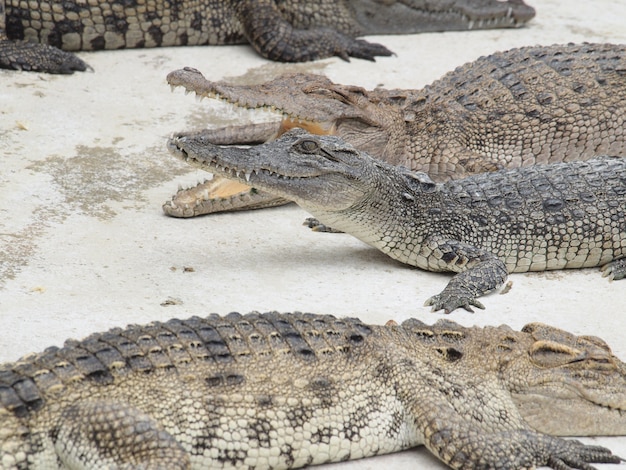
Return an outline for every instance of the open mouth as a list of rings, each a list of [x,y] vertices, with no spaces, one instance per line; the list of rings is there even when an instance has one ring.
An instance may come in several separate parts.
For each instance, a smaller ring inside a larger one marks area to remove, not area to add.
[[[191,93],[195,94],[196,100],[201,101],[206,98],[216,100],[234,107],[244,109],[252,113],[259,113],[272,115],[275,119],[277,126],[277,137],[295,127],[303,128],[313,134],[322,135],[333,135],[335,131],[335,124],[332,119],[329,120],[324,112],[320,111],[318,118],[309,116],[303,116],[287,112],[274,102],[276,98],[270,94],[272,98],[266,102],[262,97],[262,93],[255,94],[251,97],[246,98],[245,93],[242,92],[243,97],[234,99],[222,93],[217,89],[219,85],[209,82],[198,70],[188,67],[169,73],[167,79],[172,91],[178,88],[183,88],[186,95]],[[302,92],[302,96],[306,96],[306,92]],[[310,111],[315,114],[315,108]]]
[[[326,77],[308,74],[297,74],[283,78],[291,84],[280,87],[280,77],[267,84],[271,90],[277,87],[282,91],[276,104],[276,93],[266,93],[266,99],[258,87],[232,86],[207,80],[198,70],[187,67],[169,73],[167,80],[173,90],[182,86],[185,94],[194,93],[198,101],[207,98],[226,102],[230,106],[252,112],[270,113],[275,116],[275,121],[268,121],[266,115],[263,122],[220,129],[207,129],[199,132],[206,135],[208,142],[221,145],[245,144],[259,144],[278,137],[296,127],[318,135],[334,135],[338,133],[338,115],[343,116],[349,106],[341,100],[320,97],[320,90],[325,90],[334,84]],[[185,145],[176,139],[196,133],[185,133],[169,140],[168,148],[177,158],[203,170],[214,174],[213,178],[186,189],[180,188],[170,201],[166,202],[163,207],[166,214],[176,217],[188,217],[216,212],[272,207],[289,202],[281,198],[251,187],[256,184],[260,186],[270,179],[276,181],[308,177],[303,175],[287,176],[270,169],[242,170],[235,165],[230,166],[214,161],[207,155],[200,161],[184,149]],[[308,118],[302,118],[299,112],[287,113],[284,108],[291,110],[289,102],[279,103],[285,89],[293,89],[298,96],[286,95],[288,100],[294,100],[305,112]],[[237,127],[242,129],[238,135]]]

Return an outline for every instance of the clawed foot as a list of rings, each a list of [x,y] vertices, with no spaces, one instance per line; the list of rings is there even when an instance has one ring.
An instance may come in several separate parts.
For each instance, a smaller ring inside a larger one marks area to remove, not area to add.
[[[615,260],[608,263],[601,268],[603,277],[607,277],[610,281],[622,279],[626,277],[626,258],[622,258]]]
[[[575,469],[588,470],[595,469],[588,463],[607,463],[618,464],[623,462],[624,460],[618,456],[613,454],[609,449],[599,446],[590,446],[576,440],[563,440],[559,439],[559,448],[552,452],[549,457],[546,465],[551,468],[557,470],[568,470]]]
[[[371,61],[375,61],[375,57],[380,56],[390,56],[394,53],[381,44],[367,42],[366,40],[355,39],[344,37],[346,38],[342,41],[343,49],[344,50],[338,51],[336,55],[346,61],[349,61],[349,57],[357,58]]]
[[[432,311],[434,312],[443,309],[445,314],[449,314],[450,313],[458,308],[462,308],[471,313],[475,313],[471,306],[481,309],[485,309],[484,305],[475,298],[470,296],[466,296],[456,295],[448,293],[444,290],[442,293],[432,296],[425,302],[424,306],[432,306]]]
[[[70,74],[76,71],[81,71],[92,70],[90,66],[73,54],[48,45],[21,41],[0,40],[0,68],[37,72],[42,72],[54,74]]]
[[[332,228],[323,224],[316,218],[311,217],[304,220],[303,225],[308,227],[313,231],[317,232],[338,233],[344,233],[340,231]]]

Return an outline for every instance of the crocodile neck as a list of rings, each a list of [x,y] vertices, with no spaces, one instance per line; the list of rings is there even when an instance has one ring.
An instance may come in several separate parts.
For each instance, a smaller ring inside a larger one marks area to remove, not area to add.
[[[429,194],[416,193],[408,188],[399,191],[397,185],[377,186],[377,191],[345,210],[337,211],[329,211],[319,207],[307,207],[306,202],[297,202],[301,207],[311,212],[322,223],[342,232],[349,233],[365,243],[381,251],[397,261],[424,269],[431,269],[425,258],[421,254],[424,241],[429,233],[425,230],[427,213],[441,207],[442,195],[440,191]]]

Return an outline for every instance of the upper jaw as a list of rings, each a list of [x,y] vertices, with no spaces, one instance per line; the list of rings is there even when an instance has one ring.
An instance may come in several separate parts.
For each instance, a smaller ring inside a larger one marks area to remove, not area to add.
[[[471,2],[450,0],[446,1],[430,2],[428,8],[423,0],[411,1],[385,2],[385,6],[381,6],[377,0],[353,0],[358,20],[364,31],[370,34],[383,34],[416,33],[430,31],[465,30],[510,27],[517,27],[522,26],[535,16],[535,10],[520,0],[510,0],[506,1],[494,0],[475,0]],[[389,22],[388,17],[394,17],[395,21]]]
[[[256,160],[252,158],[256,152],[254,148],[242,149],[235,147],[228,147],[221,151],[222,147],[206,142],[197,143],[197,136],[181,134],[168,140],[168,150],[179,159],[189,164],[205,171],[210,172],[251,185],[262,184],[269,180],[289,180],[303,178],[311,178],[321,176],[325,173],[309,166],[299,166],[297,173],[281,169],[270,161]],[[201,145],[203,150],[202,155],[192,148],[197,145]],[[226,153],[230,154],[231,158]]]
[[[505,23],[512,25],[520,25],[526,23],[535,16],[535,9],[525,3],[521,0],[511,0],[505,1],[499,0],[495,2],[492,0],[486,0],[482,2],[457,2],[457,8],[462,14],[466,15],[469,21],[482,21],[487,22],[491,21],[492,25],[499,25]],[[490,27],[488,23],[484,26]]]
[[[206,98],[215,99],[226,102],[231,105],[253,111],[257,110],[274,114],[278,120],[292,121],[302,126],[317,127],[324,133],[331,133],[334,121],[341,116],[349,109],[349,105],[320,95],[312,90],[319,88],[324,89],[335,84],[328,79],[320,75],[306,74],[296,74],[284,75],[265,83],[258,85],[234,85],[222,82],[213,82],[206,79],[200,71],[190,67],[186,67],[169,73],[167,77],[167,81],[172,90],[181,87],[185,89],[185,94],[194,93],[199,100]]]

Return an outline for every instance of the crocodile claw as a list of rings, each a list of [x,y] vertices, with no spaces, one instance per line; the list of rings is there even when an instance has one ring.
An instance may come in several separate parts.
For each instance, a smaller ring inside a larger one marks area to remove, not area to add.
[[[601,269],[603,277],[608,277],[610,281],[622,279],[626,277],[626,258],[621,258],[612,261],[604,265]]]
[[[0,68],[37,72],[42,72],[56,74],[71,74],[75,71],[82,71],[93,70],[89,65],[73,54],[48,45],[21,41],[0,40]]]
[[[311,217],[305,219],[302,225],[306,226],[315,232],[339,233],[344,233],[339,230],[334,229],[320,222],[317,218]]]
[[[395,54],[384,46],[380,44],[368,42],[364,40],[356,39],[358,40],[352,40],[346,49],[345,53],[352,57],[371,61],[375,61],[375,57],[380,56],[391,56]],[[342,55],[338,54],[343,60],[349,60]]]
[[[432,311],[435,312],[443,309],[445,314],[449,314],[454,310],[458,308],[462,308],[471,313],[475,313],[471,306],[481,309],[485,309],[484,305],[481,302],[474,298],[469,296],[457,296],[447,293],[445,291],[440,294],[431,297],[423,304],[426,306],[432,306]]]
[[[555,439],[558,445],[548,459],[547,466],[554,469],[595,469],[595,467],[589,465],[589,463],[608,463],[619,464],[625,460],[609,451],[610,450],[600,446],[590,446],[576,440],[559,440]]]

